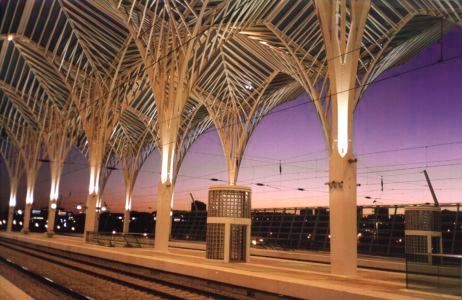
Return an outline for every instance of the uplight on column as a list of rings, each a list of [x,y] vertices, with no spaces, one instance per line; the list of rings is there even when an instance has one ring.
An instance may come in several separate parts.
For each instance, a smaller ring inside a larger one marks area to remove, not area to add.
[[[173,145],[172,148],[174,148],[170,150],[170,145],[165,145],[163,146],[162,155],[162,161],[161,180],[162,184],[168,183],[172,183],[173,173],[174,152],[175,150]],[[169,149],[171,152],[171,157],[169,154]]]
[[[11,193],[9,201],[9,206],[11,207],[15,207],[16,205],[16,195],[15,193]]]
[[[26,199],[26,204],[33,204],[33,190],[32,188],[28,188],[27,190]]]
[[[99,189],[99,184],[98,186],[99,178],[99,174],[100,173],[96,172],[96,167],[91,167],[90,174],[89,193],[90,195],[97,194]]]
[[[126,211],[130,211],[131,209],[131,198],[130,196],[126,196],[125,209]]]
[[[337,114],[338,120],[338,129],[337,143],[338,151],[341,157],[343,157],[347,154],[348,150],[348,93],[340,93],[338,96],[337,110],[338,116]]]
[[[53,180],[51,183],[50,200],[50,201],[54,201],[58,199],[58,195],[59,191],[58,184],[57,182]]]

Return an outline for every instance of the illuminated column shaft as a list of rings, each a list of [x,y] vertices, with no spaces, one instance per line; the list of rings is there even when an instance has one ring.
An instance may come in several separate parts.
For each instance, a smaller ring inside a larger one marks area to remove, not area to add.
[[[24,212],[24,216],[22,232],[24,233],[28,233],[30,228],[30,222],[31,212],[33,204],[34,198],[34,189],[36,176],[36,172],[30,171],[27,175],[27,184],[26,203]]]
[[[315,6],[323,36],[327,59],[329,84],[332,102],[331,106],[330,135],[328,139],[330,153],[329,166],[329,193],[330,225],[331,241],[330,239],[331,267],[331,273],[347,276],[355,276],[357,271],[357,252],[356,169],[356,160],[352,152],[353,126],[353,113],[360,93],[356,88],[356,82],[360,53],[358,49],[362,47],[363,35],[371,4],[371,0],[345,0],[335,1],[315,0]]]
[[[98,232],[99,226],[99,215],[100,203],[99,196],[96,194],[90,194],[87,198],[86,208],[85,227],[84,236],[86,240],[88,232]]]
[[[174,167],[175,145],[176,140],[174,137],[176,130],[164,126],[162,129],[164,137],[161,156],[162,160],[161,179],[160,183],[158,185],[158,193],[155,232],[155,249],[159,251],[166,252],[168,251],[168,246],[171,227],[171,212],[173,205],[173,195],[175,178],[174,177]],[[175,128],[177,128],[179,124],[175,124]]]
[[[7,228],[7,232],[11,232],[12,230],[13,221],[14,217],[14,210],[16,206],[16,201],[17,203],[16,196],[18,182],[18,178],[12,177],[10,179],[10,191],[9,208],[8,213]]]
[[[89,145],[89,158],[90,172],[89,193],[86,204],[86,212],[84,234],[85,241],[89,232],[97,232],[99,228],[99,214],[101,206],[100,190],[100,179],[101,169],[103,158],[103,150],[98,143],[94,143]]]
[[[47,233],[51,236],[54,232],[56,213],[58,203],[57,203],[59,196],[59,191],[60,179],[62,171],[62,163],[55,161],[51,162],[51,182],[50,199],[48,209],[48,214]]]
[[[329,180],[330,184],[329,191],[330,229],[330,247],[331,273],[352,276],[356,275],[357,261],[357,196],[356,165],[352,151],[351,139],[348,146],[348,152],[341,156],[338,150],[338,143],[333,143],[331,153],[329,159]],[[348,130],[351,134],[352,114],[350,114]]]
[[[131,208],[132,196],[132,189],[129,185],[127,188],[126,186],[126,196],[125,205],[123,229],[123,233],[129,233],[130,219]]]

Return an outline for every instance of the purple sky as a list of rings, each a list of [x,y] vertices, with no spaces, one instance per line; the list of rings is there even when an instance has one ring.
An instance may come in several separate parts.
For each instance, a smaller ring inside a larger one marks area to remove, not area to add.
[[[462,187],[462,57],[377,83],[369,87],[358,106],[355,117],[354,151],[358,158],[358,204],[371,204],[372,200],[363,198],[369,196],[384,204],[432,202],[431,196],[422,173],[423,169],[427,168],[440,202],[460,202]],[[268,115],[256,129],[247,146],[238,180],[240,184],[253,186],[253,208],[317,206],[328,204],[328,190],[324,184],[327,180],[327,155],[326,146],[313,105],[309,103]],[[211,131],[200,138],[192,147],[184,160],[176,186],[174,208],[185,209],[190,207],[189,193],[192,192],[196,199],[207,200],[207,186],[214,184],[209,178],[226,179],[226,167],[220,142],[215,131]],[[88,183],[88,170],[85,159],[74,150],[67,160],[74,163],[65,165],[60,192],[64,197],[63,207],[70,208],[86,199]],[[153,153],[141,170],[133,196],[133,210],[144,211],[155,209],[159,168],[159,153]],[[124,203],[124,189],[121,171],[113,171],[103,196],[111,211],[122,211]],[[437,61],[439,56],[439,44],[434,44],[407,64],[393,69],[382,76],[386,77]],[[46,205],[49,192],[49,168],[44,164],[38,176],[35,197],[37,207]],[[462,55],[462,30],[455,30],[447,35],[444,42],[446,58]],[[4,212],[8,200],[9,186],[3,162],[0,166],[0,201]],[[309,101],[305,94],[275,110]],[[25,197],[25,178],[23,178],[19,193],[18,206],[22,207]],[[384,192],[380,186],[381,175],[384,181]],[[279,174],[279,164],[282,160],[282,175]],[[268,186],[260,187],[254,183],[262,183]],[[297,191],[302,187],[306,191]]]

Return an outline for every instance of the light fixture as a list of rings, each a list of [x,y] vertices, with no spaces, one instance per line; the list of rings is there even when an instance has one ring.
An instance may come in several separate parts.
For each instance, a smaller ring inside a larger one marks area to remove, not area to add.
[[[24,212],[20,209],[17,211],[18,215],[22,215],[23,213]]]
[[[55,210],[57,208],[57,204],[55,203],[51,203],[50,208],[51,206],[51,209]]]
[[[245,89],[249,90],[250,91],[254,90],[253,89],[253,87],[252,83],[248,82],[248,83],[244,85]]]
[[[13,35],[9,35],[7,38],[8,41],[12,41],[13,39]]]
[[[349,124],[348,115],[349,106],[348,95],[347,93],[338,93],[337,116],[337,150],[341,157],[345,157],[348,151],[348,129]]]
[[[107,207],[106,206],[102,206],[101,209],[102,212],[106,212],[107,211]]]
[[[80,204],[79,203],[76,207],[77,210],[82,210],[82,205]]]

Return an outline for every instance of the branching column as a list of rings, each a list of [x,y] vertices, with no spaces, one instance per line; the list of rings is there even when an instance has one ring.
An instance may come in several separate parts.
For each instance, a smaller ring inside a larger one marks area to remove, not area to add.
[[[353,129],[353,114],[359,93],[355,86],[361,43],[365,25],[370,6],[370,1],[332,1],[316,0],[316,7],[321,26],[327,55],[328,75],[332,105],[331,112],[330,137],[329,178],[330,232],[331,269],[332,273],[349,276],[356,276],[357,260],[357,216],[356,207],[357,203],[356,160],[354,156],[352,147]],[[346,19],[349,11],[350,20]]]
[[[22,233],[28,233],[29,231],[31,210],[34,202],[34,191],[37,174],[41,164],[39,160],[42,154],[42,140],[40,134],[33,129],[27,126],[24,126],[18,135],[18,140],[20,145],[19,150],[21,154],[23,161],[27,177],[27,186],[23,226]]]
[[[75,144],[78,134],[80,125],[76,118],[70,117],[73,115],[77,115],[77,113],[73,114],[74,110],[74,107],[70,101],[67,107],[62,109],[62,111],[55,109],[51,110],[48,120],[44,125],[45,129],[43,135],[44,142],[48,154],[50,167],[50,178],[51,182],[49,199],[48,214],[47,233],[49,237],[53,236],[54,232],[56,212],[58,205],[60,181],[64,165],[64,162],[73,144]]]

